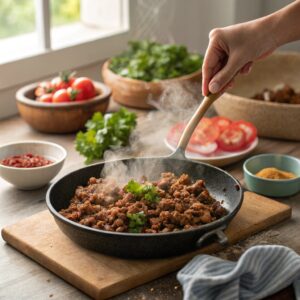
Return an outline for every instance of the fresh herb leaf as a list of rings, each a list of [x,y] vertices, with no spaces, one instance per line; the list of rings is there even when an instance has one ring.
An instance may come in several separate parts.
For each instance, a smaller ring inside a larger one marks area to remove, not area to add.
[[[136,233],[140,233],[142,229],[146,222],[146,217],[143,211],[140,212],[131,214],[129,213],[127,213],[127,217],[129,220],[129,224],[128,226],[129,232]]]
[[[137,182],[134,180],[130,180],[126,186],[125,187],[125,191],[128,192],[129,192],[136,196],[137,199],[141,199],[143,198],[150,202],[158,202],[160,199],[157,189],[154,185],[150,184],[141,184]]]
[[[189,53],[186,47],[181,45],[162,44],[145,40],[133,41],[129,42],[129,48],[118,56],[112,58],[109,67],[113,72],[125,77],[146,81],[155,81],[173,78],[192,73],[200,69],[203,61],[203,56],[196,53]]]
[[[103,158],[104,152],[108,149],[114,149],[119,148],[128,144],[130,135],[136,125],[136,114],[129,111],[122,107],[118,112],[112,114],[104,117],[100,112],[96,112],[90,120],[85,124],[86,132],[78,132],[75,142],[75,148],[80,154],[86,157],[86,163],[90,163],[95,160]]]

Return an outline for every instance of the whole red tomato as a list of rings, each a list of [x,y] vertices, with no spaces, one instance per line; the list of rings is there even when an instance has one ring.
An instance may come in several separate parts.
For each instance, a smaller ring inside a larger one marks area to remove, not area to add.
[[[67,90],[68,93],[70,97],[71,101],[80,101],[85,100],[83,93],[81,90],[77,90],[70,87]]]
[[[54,90],[54,88],[51,82],[47,81],[42,81],[44,82],[40,82],[38,86],[35,90],[35,96],[38,97],[39,97],[45,94],[52,93]]]
[[[37,98],[37,101],[47,103],[51,103],[53,99],[53,94],[51,93],[46,93],[48,94],[44,94]]]
[[[72,101],[70,95],[66,89],[61,89],[57,91],[56,91],[53,96],[53,103],[59,103],[68,102]]]
[[[96,95],[96,91],[95,87],[93,83],[89,78],[85,77],[79,77],[73,82],[72,87],[73,89],[81,91],[83,95],[84,99],[88,99],[93,97]]]
[[[55,90],[64,89],[66,89],[72,85],[76,78],[74,77],[75,73],[76,72],[64,71],[60,73],[59,76],[52,79],[51,83]]]

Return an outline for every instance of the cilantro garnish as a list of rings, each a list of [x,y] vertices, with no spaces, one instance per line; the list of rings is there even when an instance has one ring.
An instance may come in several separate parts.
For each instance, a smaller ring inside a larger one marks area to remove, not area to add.
[[[158,202],[160,199],[157,188],[154,185],[150,184],[141,184],[134,180],[130,180],[126,186],[124,188],[126,192],[129,192],[136,196],[137,199],[139,200],[143,198],[150,202]]]

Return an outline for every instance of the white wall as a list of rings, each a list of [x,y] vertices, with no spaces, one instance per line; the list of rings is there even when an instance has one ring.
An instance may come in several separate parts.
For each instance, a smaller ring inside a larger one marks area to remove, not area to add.
[[[211,29],[230,25],[255,19],[273,12],[287,5],[294,1],[288,0],[183,0],[136,0],[136,11],[139,16],[133,16],[138,19],[134,22],[138,25],[134,33],[136,38],[154,38],[162,42],[172,42],[181,43],[187,45],[191,50],[195,50],[204,53],[208,42],[208,34]],[[300,42],[295,42],[287,45],[281,48],[287,50],[300,50]],[[159,11],[156,11],[154,7],[159,5]]]

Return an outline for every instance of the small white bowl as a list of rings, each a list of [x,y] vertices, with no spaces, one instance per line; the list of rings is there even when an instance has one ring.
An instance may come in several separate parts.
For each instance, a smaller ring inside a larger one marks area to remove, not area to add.
[[[53,163],[42,167],[26,168],[20,168],[7,166],[0,164],[0,176],[7,181],[19,189],[26,190],[30,190],[37,189],[45,185],[59,173],[64,163],[67,153],[65,149],[58,144],[41,141],[24,141],[20,142],[17,142],[6,144],[0,146],[0,161],[11,156],[29,153],[42,156],[54,162]]]

